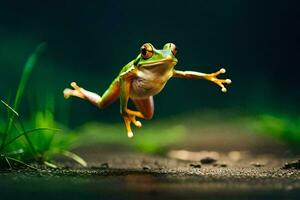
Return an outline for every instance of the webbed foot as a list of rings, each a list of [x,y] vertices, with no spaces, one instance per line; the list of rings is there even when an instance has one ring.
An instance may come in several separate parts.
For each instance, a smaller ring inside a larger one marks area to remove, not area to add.
[[[63,91],[64,97],[64,98],[68,99],[70,96],[74,96],[84,99],[85,97],[85,96],[82,92],[82,88],[77,85],[76,82],[73,82],[69,85],[72,85],[70,86],[74,88],[73,89],[67,88]]]
[[[209,74],[207,74],[205,78],[210,81],[211,81],[221,87],[221,91],[223,92],[227,92],[227,90],[225,86],[224,85],[224,84],[228,84],[232,83],[231,79],[218,79],[217,77],[218,75],[226,73],[226,70],[223,68],[222,68],[216,72]]]
[[[127,131],[127,134],[128,138],[132,138],[134,135],[131,129],[131,123],[132,123],[139,128],[143,127],[142,126],[142,123],[140,121],[136,120],[136,117],[144,118],[143,117],[141,113],[137,111],[133,111],[128,109],[126,109],[126,113],[123,117]]]

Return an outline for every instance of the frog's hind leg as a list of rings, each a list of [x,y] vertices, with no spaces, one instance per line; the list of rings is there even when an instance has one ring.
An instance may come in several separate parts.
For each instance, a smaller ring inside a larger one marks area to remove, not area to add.
[[[104,108],[114,102],[119,96],[119,85],[118,81],[114,81],[110,86],[104,93],[102,96],[101,98],[101,96],[97,94],[86,90],[80,87],[74,82],[71,83],[71,87],[75,88],[73,89],[66,88],[63,93],[65,98],[69,98],[71,96],[75,96],[88,101],[100,108]]]
[[[150,97],[143,99],[132,99],[132,100],[137,108],[142,114],[144,119],[148,119],[148,120],[152,118],[154,113],[154,103],[153,96],[150,96]]]
[[[128,116],[124,116],[124,120],[128,135],[129,139],[133,137],[133,135],[130,124],[131,124],[131,122],[136,126],[140,128],[142,126],[141,122],[136,120],[136,117],[139,117],[145,119],[150,119],[153,117],[154,111],[154,103],[152,95],[151,97],[143,99],[132,99],[138,111],[134,111],[129,109],[126,109],[126,111],[129,115]]]

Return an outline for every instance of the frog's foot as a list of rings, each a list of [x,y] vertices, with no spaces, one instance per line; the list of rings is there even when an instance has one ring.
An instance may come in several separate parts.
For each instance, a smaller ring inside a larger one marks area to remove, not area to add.
[[[74,96],[84,99],[85,97],[85,96],[82,92],[82,88],[81,88],[74,82],[72,82],[71,85],[71,87],[75,88],[73,89],[66,88],[63,92],[64,96],[64,98],[68,99],[70,96]]]
[[[143,127],[141,122],[136,120],[136,117],[142,117],[142,114],[140,112],[136,111],[134,111],[127,109],[126,111],[126,115],[123,116],[125,124],[127,131],[128,138],[132,138],[134,136],[132,131],[131,128],[131,123],[132,123],[139,128]]]
[[[220,70],[214,73],[208,74],[206,77],[206,79],[213,82],[219,86],[221,87],[221,91],[223,92],[227,92],[227,90],[224,85],[225,84],[230,84],[232,81],[229,79],[218,79],[217,76],[221,74],[223,74],[227,71],[223,68],[220,69]]]

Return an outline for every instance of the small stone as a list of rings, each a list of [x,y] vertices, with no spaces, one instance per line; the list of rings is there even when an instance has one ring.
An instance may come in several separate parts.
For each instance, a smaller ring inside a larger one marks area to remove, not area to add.
[[[285,163],[283,167],[283,169],[290,169],[291,167],[292,166],[288,163]]]
[[[284,169],[292,169],[290,168],[296,169],[300,169],[300,160],[296,160],[298,161],[293,161],[289,163],[285,163],[285,164],[283,168]]]
[[[105,169],[109,168],[109,167],[108,163],[102,163],[100,166],[100,168],[104,168]]]
[[[150,166],[146,165],[144,165],[143,168],[143,170],[150,170],[152,168]]]
[[[196,168],[201,168],[201,165],[199,164],[192,164],[194,163],[190,164],[191,167]]]
[[[255,163],[251,163],[252,166],[256,167],[260,167],[265,166],[263,164],[256,162]]]
[[[222,163],[221,165],[220,163],[220,167],[227,167],[227,164],[226,163]]]
[[[62,169],[70,170],[71,168],[72,167],[65,165],[67,166],[62,167]]]
[[[203,164],[212,164],[216,162],[217,160],[213,158],[209,157],[206,157],[202,159],[199,161]]]

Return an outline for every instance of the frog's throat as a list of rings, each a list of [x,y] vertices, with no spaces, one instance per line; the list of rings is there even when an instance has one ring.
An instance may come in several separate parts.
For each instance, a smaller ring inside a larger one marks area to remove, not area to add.
[[[177,61],[171,58],[165,58],[167,59],[163,59],[157,62],[157,61],[147,63],[140,65],[137,66],[140,67],[147,67],[145,68],[149,67],[160,66],[166,64],[173,64],[175,66],[177,63]]]

